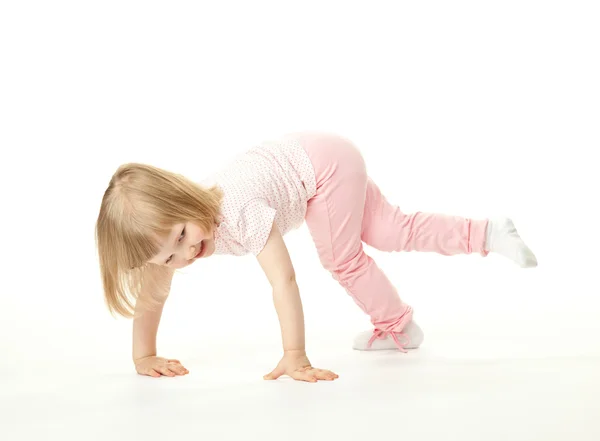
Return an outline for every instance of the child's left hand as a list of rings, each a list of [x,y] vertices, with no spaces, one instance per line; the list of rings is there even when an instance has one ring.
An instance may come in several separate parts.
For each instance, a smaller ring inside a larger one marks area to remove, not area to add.
[[[287,375],[296,380],[310,382],[317,382],[318,380],[331,381],[339,377],[338,375],[328,370],[319,369],[312,367],[310,362],[307,357],[305,351],[286,351],[283,357],[275,369],[270,373],[264,376],[264,380],[274,380],[278,378],[282,375]]]

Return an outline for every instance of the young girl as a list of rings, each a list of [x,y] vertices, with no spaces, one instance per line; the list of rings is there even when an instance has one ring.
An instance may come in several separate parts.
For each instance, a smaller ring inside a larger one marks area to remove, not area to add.
[[[179,175],[152,166],[134,163],[122,165],[113,176],[103,197],[96,227],[96,238],[106,302],[111,313],[133,318],[133,359],[138,374],[154,376],[186,375],[188,371],[179,361],[157,357],[156,336],[163,306],[169,292],[174,271],[214,254],[255,255],[272,287],[274,303],[281,327],[283,355],[275,369],[263,378],[276,379],[283,375],[309,382],[339,378],[334,372],[313,367],[306,355],[303,312],[293,266],[282,236],[306,222],[322,264],[370,318],[374,329],[357,335],[353,344],[356,350],[408,349],[419,347],[423,340],[423,332],[413,319],[413,309],[400,298],[396,289],[370,256],[363,251],[363,242],[381,251],[410,251],[433,252],[445,255],[498,252],[522,267],[536,267],[536,258],[520,237],[510,219],[480,220],[423,212],[407,214],[388,202],[374,181],[368,175],[361,153],[349,140],[333,134],[306,132],[289,134],[250,149],[210,179],[197,183]]]

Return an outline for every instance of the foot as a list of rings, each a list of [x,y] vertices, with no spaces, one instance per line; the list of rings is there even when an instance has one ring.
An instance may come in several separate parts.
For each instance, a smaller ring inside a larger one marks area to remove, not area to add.
[[[395,333],[398,342],[389,334],[383,334],[373,340],[374,334],[373,330],[363,332],[357,335],[354,341],[353,349],[362,351],[377,350],[391,350],[414,349],[419,347],[422,343],[424,339],[424,334],[421,328],[412,319],[400,333]],[[373,341],[369,344],[372,339]],[[399,341],[400,347],[398,345]]]
[[[497,253],[511,260],[523,268],[531,268],[537,266],[537,260],[533,252],[526,245],[519,235],[511,219],[505,218],[489,219],[486,237],[486,251]]]

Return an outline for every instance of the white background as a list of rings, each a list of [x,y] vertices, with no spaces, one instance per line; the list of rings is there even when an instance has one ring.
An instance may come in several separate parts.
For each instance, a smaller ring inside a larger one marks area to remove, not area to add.
[[[598,10],[594,2],[573,1],[437,2],[252,2],[6,1],[0,5],[0,93],[1,203],[0,371],[8,378],[47,378],[54,372],[82,373],[97,367],[126,375],[134,373],[130,360],[131,322],[113,319],[104,308],[94,241],[94,225],[104,189],[118,164],[131,161],[151,163],[200,180],[249,146],[288,131],[315,129],[337,132],[353,140],[364,153],[370,172],[389,199],[407,212],[430,211],[473,217],[510,216],[538,259],[539,268],[524,271],[502,257],[389,254],[368,249],[414,309],[430,347],[447,343],[438,353],[447,357],[599,355],[600,310],[597,251],[600,245],[598,222],[600,89]],[[268,284],[253,258],[216,257],[201,261],[177,274],[159,333],[159,354],[180,359],[200,376],[207,365],[228,369],[239,379],[259,379],[278,362],[280,336]],[[306,315],[308,352],[314,365],[337,354],[349,354],[354,333],[370,328],[368,319],[320,265],[305,227],[285,236],[299,280]],[[243,365],[261,348],[270,353],[246,370]]]

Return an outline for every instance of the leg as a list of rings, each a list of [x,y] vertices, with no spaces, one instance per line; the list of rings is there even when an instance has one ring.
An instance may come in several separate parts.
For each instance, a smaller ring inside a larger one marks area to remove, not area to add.
[[[362,240],[369,245],[382,251],[409,251],[434,252],[445,255],[478,253],[485,257],[491,252],[497,253],[511,260],[523,268],[537,267],[537,259],[518,234],[511,219],[505,218],[476,220],[462,217],[433,213],[423,213],[403,214],[399,207],[390,204],[383,195],[373,180],[369,178],[367,184],[365,208],[362,227]]]
[[[370,256],[364,252],[361,235],[366,196],[367,176],[363,157],[353,145],[340,138],[325,137],[314,140],[305,145],[315,167],[317,178],[317,194],[309,201],[306,216],[306,222],[317,249],[321,263],[341,285],[363,311],[370,316],[373,325],[377,331],[399,333],[412,319],[412,308],[401,300],[394,286]]]
[[[383,195],[373,180],[369,178],[367,184],[366,201],[362,229],[362,240],[369,245],[381,251],[409,251],[434,252],[444,255],[466,254],[477,252],[487,256],[485,245],[487,220],[473,220],[456,216],[450,216],[441,214],[416,212],[412,214],[404,214],[399,207],[391,205]]]

